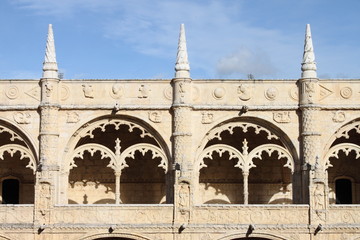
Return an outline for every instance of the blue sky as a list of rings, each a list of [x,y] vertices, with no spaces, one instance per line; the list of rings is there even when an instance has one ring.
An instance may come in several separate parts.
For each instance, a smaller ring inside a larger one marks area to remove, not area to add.
[[[188,50],[192,79],[214,78],[246,78],[250,73],[259,79],[296,79],[300,77],[300,71],[304,41],[305,25],[310,22],[312,33],[319,78],[360,78],[360,1],[352,0],[221,0],[97,0],[0,0],[0,79],[15,78],[40,78],[45,48],[47,29],[49,23],[53,24],[58,65],[65,79],[122,79],[173,78],[179,29],[181,23],[185,23]]]

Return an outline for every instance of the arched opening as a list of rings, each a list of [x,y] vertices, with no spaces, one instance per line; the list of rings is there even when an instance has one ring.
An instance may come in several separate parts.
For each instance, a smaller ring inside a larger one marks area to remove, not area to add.
[[[360,204],[360,177],[358,173],[360,168],[360,144],[359,146],[360,135],[358,129],[360,126],[360,122],[352,122],[337,131],[336,136],[331,145],[330,148],[325,156],[325,169],[327,170],[329,191],[329,204]]]
[[[68,203],[74,204],[78,203],[87,204],[117,204],[121,203],[132,204],[156,204],[166,202],[167,158],[158,141],[144,126],[129,120],[117,119],[103,119],[87,125],[80,133],[80,137],[75,144],[75,148],[70,158],[69,171]]]
[[[199,184],[199,191],[201,194],[201,203],[208,204],[244,204],[243,189],[243,178],[241,173],[241,169],[233,167],[236,165],[236,159],[229,159],[230,157],[228,152],[223,153],[221,157],[216,151],[212,155],[212,159],[208,158],[204,158],[204,162],[208,167],[200,169]]]
[[[2,198],[2,204],[19,204],[19,193],[20,183],[18,179],[14,179],[10,178],[8,179],[4,179],[2,182],[2,192],[1,190]]]
[[[0,160],[0,176],[2,176],[1,185],[1,204],[34,204],[34,190],[35,180],[34,169],[29,168],[29,164],[28,159],[22,159],[22,154],[20,151],[12,152],[10,146],[9,151],[3,152],[3,160]],[[4,146],[5,150],[7,148],[5,144]]]
[[[75,158],[75,164],[78,166],[71,170],[69,175],[68,202],[70,204],[74,204],[78,203],[83,204],[115,204],[115,179],[114,174],[112,169],[107,167],[109,163],[109,158],[102,159],[100,152],[95,152],[92,156],[90,152],[85,152],[82,159],[78,158]],[[102,200],[107,198],[107,201]]]
[[[164,169],[157,167],[160,163],[160,158],[153,158],[152,152],[147,152],[143,154],[140,151],[135,152],[134,158],[126,158],[126,162],[128,166],[122,171],[120,181],[121,185],[120,190],[121,199],[123,203],[127,203],[136,204],[143,203],[147,204],[154,203],[166,203],[166,195],[165,174]]]
[[[135,239],[126,238],[112,237],[106,237],[102,238],[97,238],[93,240],[133,240]]]
[[[293,187],[292,183],[294,168],[294,161],[291,154],[285,147],[285,145],[278,136],[268,129],[254,123],[244,122],[231,122],[222,124],[210,131],[207,135],[208,140],[199,158],[197,165],[199,169],[199,184],[198,188],[199,196],[199,204],[222,204],[226,203],[237,204],[289,204],[293,202]]]
[[[335,188],[336,204],[352,204],[352,183],[350,179],[342,178],[340,178],[335,181]]]

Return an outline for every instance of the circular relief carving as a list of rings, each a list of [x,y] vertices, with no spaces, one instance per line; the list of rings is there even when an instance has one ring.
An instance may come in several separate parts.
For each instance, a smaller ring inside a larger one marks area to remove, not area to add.
[[[344,212],[344,214],[342,216],[342,220],[344,223],[348,223],[353,222],[353,217],[350,212],[346,211],[348,212]]]
[[[213,97],[216,99],[221,99],[225,96],[226,92],[224,88],[223,87],[220,87],[216,88],[213,92]]]
[[[123,87],[119,84],[114,84],[111,89],[110,94],[111,97],[115,99],[118,99],[122,97],[123,95]]]
[[[290,89],[289,94],[292,99],[296,101],[300,100],[299,99],[298,94],[299,96],[298,89],[297,87],[293,87],[295,88]]]
[[[5,93],[8,98],[11,99],[16,99],[19,95],[19,89],[15,86],[11,86],[9,87],[8,87]]]
[[[267,89],[265,93],[265,97],[269,100],[271,101],[275,100],[278,94],[278,90],[274,87],[270,87],[272,88]]]
[[[61,100],[65,100],[69,98],[70,92],[69,86],[68,88],[66,85],[62,85],[61,88],[60,98]]]
[[[340,90],[340,95],[345,99],[349,99],[352,95],[352,89],[349,87],[345,87]]]
[[[193,86],[192,91],[192,97],[194,101],[199,99],[199,94],[200,96],[199,92],[200,94],[199,88],[195,86]]]
[[[250,218],[253,222],[257,222],[261,221],[264,217],[264,213],[258,210],[257,211],[253,211],[250,216]]]
[[[165,98],[169,100],[172,100],[172,94],[173,96],[172,92],[172,88],[173,87],[169,86],[168,87],[164,89],[163,93]]]

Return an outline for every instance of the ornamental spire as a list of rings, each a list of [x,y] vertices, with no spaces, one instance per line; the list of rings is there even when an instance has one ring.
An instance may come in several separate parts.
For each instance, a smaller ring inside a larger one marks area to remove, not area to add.
[[[301,69],[302,71],[302,78],[317,78],[315,57],[312,40],[310,26],[310,24],[307,24],[306,27],[305,41],[304,48],[303,60]]]
[[[53,33],[52,24],[49,24],[48,31],[48,33],[46,47],[45,57],[43,65],[43,78],[58,78],[58,66],[57,66],[55,49],[54,38]]]
[[[190,66],[189,66],[187,50],[186,44],[185,29],[184,24],[181,24],[180,29],[179,39],[178,46],[177,56],[175,68],[176,74],[175,72],[175,77],[178,78],[190,78]]]

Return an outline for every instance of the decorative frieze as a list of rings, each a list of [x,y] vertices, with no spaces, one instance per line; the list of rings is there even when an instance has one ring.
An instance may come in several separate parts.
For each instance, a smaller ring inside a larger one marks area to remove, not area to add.
[[[94,91],[92,85],[88,84],[84,84],[83,86],[82,84],[84,96],[86,98],[94,98]]]
[[[139,93],[138,98],[143,99],[148,98],[149,96],[149,92],[152,90],[146,85],[142,84],[139,88],[138,92],[139,90]]]
[[[68,112],[67,114],[67,118],[66,122],[69,123],[75,123],[79,122],[80,118],[78,113],[74,112]]]
[[[149,120],[155,123],[159,123],[162,122],[162,113],[159,111],[150,111],[149,113],[148,111],[148,116]]]
[[[240,100],[247,101],[252,97],[252,91],[250,86],[246,84],[240,84],[242,85],[238,86],[237,91],[238,96]]]
[[[204,112],[202,114],[202,118],[201,122],[204,124],[209,124],[213,122],[214,115],[212,113]]]
[[[14,114],[13,117],[15,121],[16,122],[20,124],[30,124],[31,122],[31,114],[27,112],[18,112]]]
[[[223,87],[218,87],[215,89],[214,90],[212,94],[214,98],[218,100],[223,99],[224,95],[225,97],[226,91]]]
[[[273,118],[275,122],[280,123],[289,123],[291,122],[290,113],[289,111],[284,111],[280,112],[274,112],[273,114]]]
[[[118,99],[122,97],[123,95],[123,91],[124,91],[122,86],[119,84],[114,84],[111,89],[110,94],[111,97],[115,99]]]
[[[333,121],[338,123],[343,122],[345,121],[346,117],[345,112],[343,111],[337,111],[333,113],[333,117],[332,119]]]
[[[347,99],[351,98],[352,94],[352,89],[349,87],[345,87],[340,90],[340,94],[342,98]]]
[[[19,91],[18,87],[14,86],[9,86],[5,91],[5,95],[10,99],[12,100],[18,98],[19,96]]]
[[[275,100],[278,95],[278,91],[277,88],[273,87],[268,88],[265,92],[265,96],[268,100],[273,101]]]

